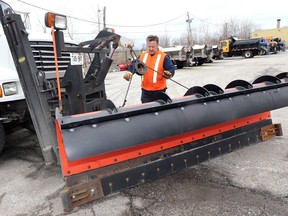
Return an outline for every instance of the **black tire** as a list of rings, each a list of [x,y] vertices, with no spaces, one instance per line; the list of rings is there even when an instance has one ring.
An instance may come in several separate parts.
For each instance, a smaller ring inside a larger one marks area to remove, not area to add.
[[[267,51],[265,49],[261,49],[260,51],[260,55],[267,55]]]
[[[198,61],[197,65],[199,66],[203,65],[204,61],[204,59],[200,58],[199,60],[198,58]]]
[[[244,57],[247,58],[252,58],[253,56],[253,52],[251,51],[245,51],[244,53]]]
[[[176,61],[177,69],[181,69],[185,66],[186,62],[187,61]]]
[[[3,151],[5,143],[5,132],[2,124],[0,121],[0,153]]]

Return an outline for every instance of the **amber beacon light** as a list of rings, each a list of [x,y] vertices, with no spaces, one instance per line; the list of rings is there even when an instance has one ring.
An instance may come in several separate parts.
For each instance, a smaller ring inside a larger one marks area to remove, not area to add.
[[[45,14],[45,23],[46,27],[50,27],[48,28],[54,27],[54,29],[59,30],[66,30],[67,28],[67,17],[64,15],[57,14],[49,12]]]

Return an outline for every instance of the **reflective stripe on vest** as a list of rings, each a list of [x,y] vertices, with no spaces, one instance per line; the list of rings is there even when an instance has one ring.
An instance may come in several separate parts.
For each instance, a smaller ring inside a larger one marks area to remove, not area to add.
[[[154,69],[153,79],[153,83],[156,83],[157,81],[157,75],[159,64],[161,58],[161,54],[158,54]]]
[[[146,63],[148,57],[148,53],[145,53],[143,60],[144,63]]]

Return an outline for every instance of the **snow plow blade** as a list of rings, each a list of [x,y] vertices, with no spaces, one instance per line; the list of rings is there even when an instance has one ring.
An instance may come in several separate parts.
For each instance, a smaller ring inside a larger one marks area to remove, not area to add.
[[[123,189],[156,179],[248,145],[261,142],[282,134],[281,125],[272,123],[270,111],[287,106],[288,102],[287,98],[288,92],[287,72],[275,76],[261,76],[252,83],[242,80],[236,80],[228,84],[224,91],[218,86],[211,84],[202,87],[196,86],[188,90],[184,97],[166,101],[161,100],[144,104],[104,110],[76,115],[62,116],[60,112],[56,110],[56,128],[62,168],[66,183],[66,187],[61,193],[64,210],[69,211],[74,207],[102,197]]]

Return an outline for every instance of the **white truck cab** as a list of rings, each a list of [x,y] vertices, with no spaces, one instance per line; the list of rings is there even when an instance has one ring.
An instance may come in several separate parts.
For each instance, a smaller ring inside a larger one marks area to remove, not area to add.
[[[19,100],[25,99],[15,66],[11,54],[2,26],[0,28],[0,45],[1,49],[0,56],[0,72],[1,70],[0,79],[0,103],[5,102]]]
[[[0,31],[0,45],[1,49],[0,56],[0,152],[2,151],[5,143],[5,127],[10,126],[16,124],[20,124],[29,119],[29,114],[24,95],[18,76],[7,41],[1,24]],[[0,1],[3,10],[9,8],[10,6],[4,2]]]
[[[5,142],[5,134],[9,131],[13,130],[19,126],[24,127],[29,129],[33,129],[33,125],[30,116],[28,108],[18,75],[4,31],[2,25],[0,25],[0,45],[1,49],[0,56],[0,154],[3,149]],[[55,76],[55,66],[51,34],[48,34],[26,30],[29,33],[28,37],[35,61],[38,70],[44,72],[46,79],[53,79]],[[63,76],[72,58],[71,53],[65,53],[59,58],[58,56],[58,61],[60,77]],[[0,3],[3,11],[8,8],[12,8],[8,4],[0,0]],[[70,45],[76,44],[74,41],[68,40]]]

